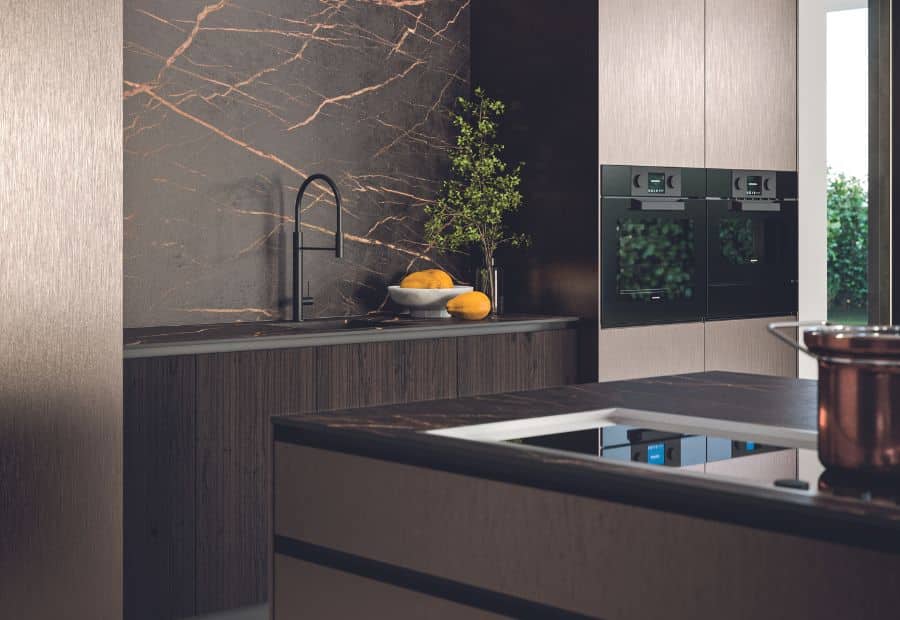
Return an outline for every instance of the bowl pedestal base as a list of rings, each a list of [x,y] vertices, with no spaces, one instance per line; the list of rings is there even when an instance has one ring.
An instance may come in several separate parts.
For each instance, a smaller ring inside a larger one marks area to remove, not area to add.
[[[451,318],[451,315],[444,309],[414,309],[410,308],[409,311],[412,318],[423,319],[444,319]]]

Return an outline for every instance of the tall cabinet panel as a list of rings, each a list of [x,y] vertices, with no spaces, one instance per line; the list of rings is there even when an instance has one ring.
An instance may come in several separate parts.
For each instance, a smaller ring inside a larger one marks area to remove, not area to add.
[[[704,371],[704,324],[700,322],[605,329],[600,332],[599,381],[612,381],[697,372]]]
[[[777,321],[792,321],[797,319],[793,316],[785,316],[708,322],[705,325],[705,370],[710,371],[718,370],[790,377],[797,377],[797,355],[795,351],[769,334],[767,330],[767,324]]]
[[[796,82],[797,26],[796,0],[706,0],[706,167],[714,168],[796,170],[797,150]]]
[[[599,4],[600,87],[599,91],[600,129],[600,163],[704,167],[704,0],[607,0]]]

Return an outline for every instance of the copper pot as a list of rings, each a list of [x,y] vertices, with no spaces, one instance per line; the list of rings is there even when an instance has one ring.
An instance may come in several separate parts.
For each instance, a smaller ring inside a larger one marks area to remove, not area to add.
[[[803,344],[784,335],[780,329],[810,327],[810,323],[789,322],[769,324],[769,330],[783,341],[818,360],[818,452],[820,461],[827,467],[869,473],[900,474],[900,326],[875,326],[855,327],[816,323],[814,328],[803,330]]]

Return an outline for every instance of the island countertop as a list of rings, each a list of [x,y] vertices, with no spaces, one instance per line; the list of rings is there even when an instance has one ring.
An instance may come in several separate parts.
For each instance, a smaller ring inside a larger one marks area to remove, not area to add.
[[[724,372],[710,372],[657,378],[581,385],[524,392],[331,412],[307,416],[282,416],[273,419],[275,441],[301,445],[611,501],[900,554],[900,489],[886,501],[883,494],[873,501],[869,487],[861,486],[846,496],[814,488],[808,491],[730,483],[721,478],[681,475],[659,468],[636,468],[599,459],[584,459],[430,434],[421,431],[617,407],[806,430],[816,429],[816,382]]]
[[[404,317],[356,317],[325,319],[314,319],[298,323],[286,321],[270,321],[198,325],[126,328],[123,335],[124,359],[317,346],[378,342],[530,332],[563,329],[574,326],[580,319],[573,317],[533,315],[504,315],[479,321],[468,321],[456,319],[412,319]]]

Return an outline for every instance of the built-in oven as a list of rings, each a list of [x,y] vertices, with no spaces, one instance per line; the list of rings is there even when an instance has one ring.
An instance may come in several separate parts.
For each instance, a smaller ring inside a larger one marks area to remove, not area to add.
[[[698,321],[702,320],[706,307],[706,179],[704,169],[624,166],[601,166],[601,323],[603,327]]]
[[[798,235],[797,173],[784,172],[709,169],[707,173],[708,252],[707,319],[718,319],[797,314]]]

